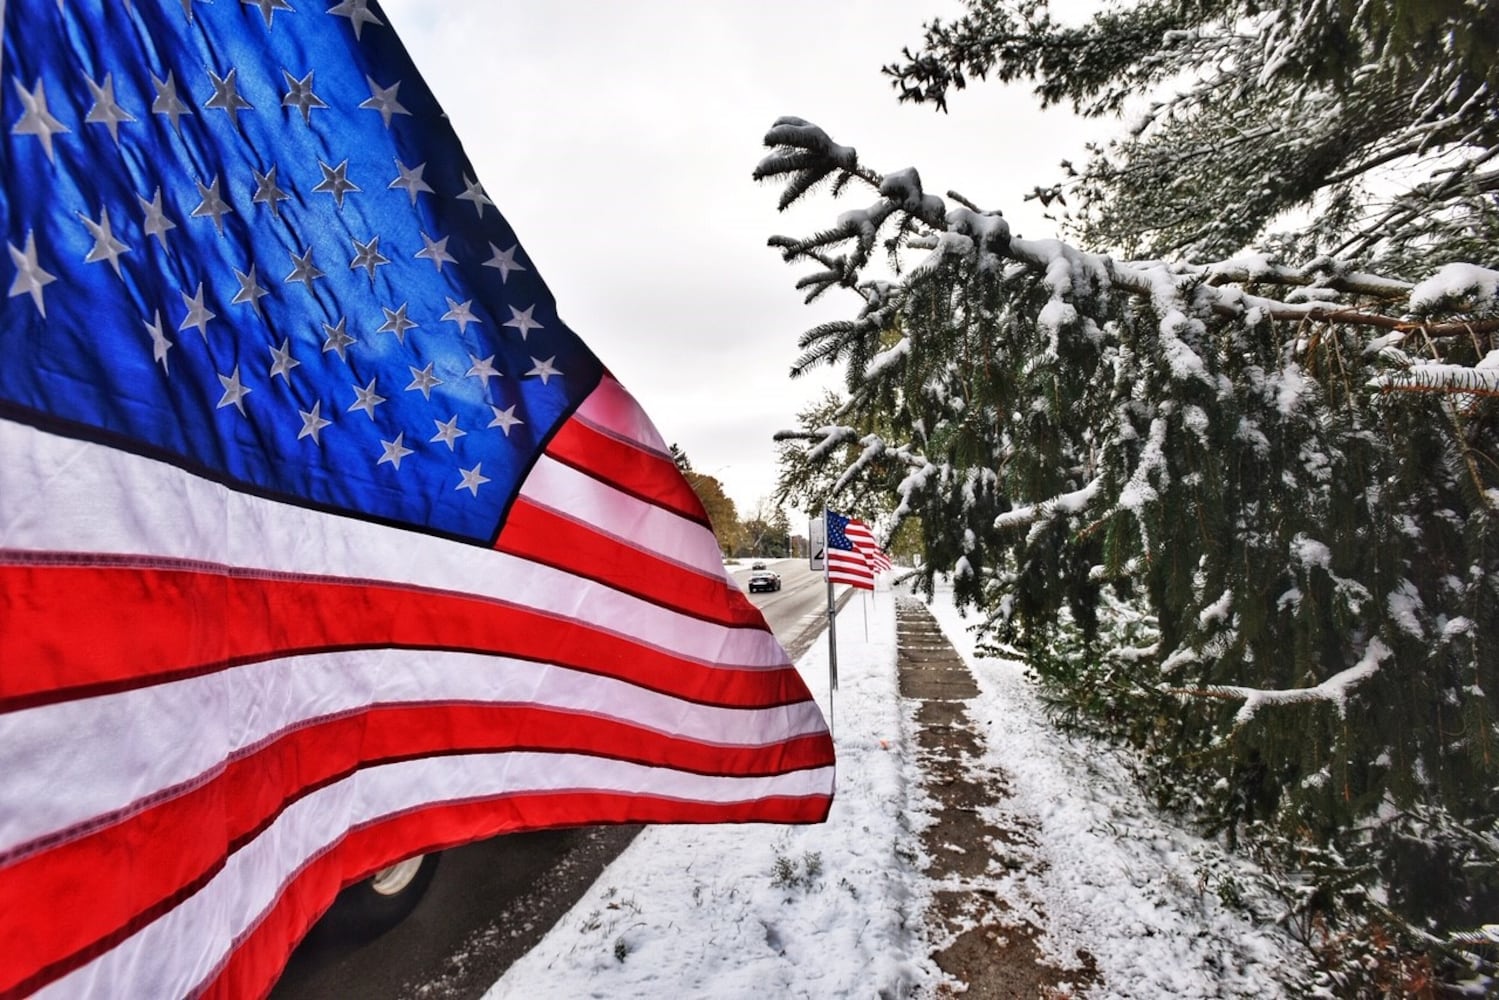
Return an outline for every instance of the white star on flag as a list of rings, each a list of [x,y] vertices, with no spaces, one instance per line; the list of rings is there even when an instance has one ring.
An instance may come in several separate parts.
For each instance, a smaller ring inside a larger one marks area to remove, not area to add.
[[[481,359],[472,354],[468,355],[471,365],[465,375],[480,378],[487,387],[489,377],[501,377],[501,373],[494,368],[494,354]]]
[[[477,464],[471,469],[460,469],[462,480],[455,490],[468,489],[476,498],[480,485],[491,481],[489,477],[482,476],[480,472],[481,465]]]
[[[37,310],[44,318],[46,314],[43,293],[44,287],[57,279],[39,265],[33,232],[28,231],[24,250],[19,250],[12,245],[7,244],[13,263],[18,270],[9,291],[9,296],[14,297],[21,294],[30,294]]]
[[[319,434],[323,428],[330,426],[332,422],[320,415],[321,402],[315,402],[310,411],[298,411],[303,421],[303,425],[298,434],[298,439],[311,436],[315,444],[321,444]]]
[[[494,268],[500,271],[502,283],[507,281],[511,271],[523,271],[527,269],[515,261],[515,254],[518,248],[516,245],[502,251],[492,243],[489,246],[493,256],[484,262],[484,266]]]
[[[499,427],[508,438],[511,428],[524,423],[521,419],[515,415],[516,406],[512,405],[503,410],[496,406],[491,405],[494,417],[487,426],[491,428]]]
[[[390,463],[398,470],[402,460],[407,456],[414,453],[412,449],[403,446],[404,432],[391,441],[381,441],[383,453],[376,465]]]
[[[510,306],[512,317],[503,323],[503,326],[516,328],[524,341],[530,330],[542,328],[542,324],[533,319],[534,306],[528,307],[522,311]]]
[[[375,389],[377,378],[372,378],[366,387],[352,386],[356,394],[356,401],[348,407],[348,411],[363,410],[372,422],[375,418],[374,409],[387,401],[385,397],[378,395]]]
[[[542,360],[532,357],[533,367],[524,374],[528,376],[539,376],[543,384],[548,384],[551,377],[564,374],[554,367],[555,357]]]
[[[245,414],[244,397],[254,390],[243,385],[240,375],[240,369],[237,365],[229,377],[219,373],[218,378],[224,390],[223,394],[217,404],[217,409],[232,405],[243,415]]]
[[[457,426],[458,417],[456,415],[446,422],[434,419],[434,423],[438,429],[436,434],[428,440],[433,443],[440,441],[446,445],[450,451],[454,450],[457,438],[464,436],[468,433],[464,431]]]

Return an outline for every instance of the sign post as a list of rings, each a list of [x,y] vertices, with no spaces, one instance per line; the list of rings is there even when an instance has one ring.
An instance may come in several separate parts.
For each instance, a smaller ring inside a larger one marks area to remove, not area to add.
[[[814,571],[825,572],[826,560],[826,522],[825,518],[809,521],[808,538],[808,551],[810,559],[810,569]]]

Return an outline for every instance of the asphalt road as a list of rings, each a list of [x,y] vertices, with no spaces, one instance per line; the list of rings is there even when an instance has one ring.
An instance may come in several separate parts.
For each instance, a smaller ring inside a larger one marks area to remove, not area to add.
[[[410,917],[374,942],[360,943],[340,939],[326,927],[317,926],[295,952],[270,1000],[383,1000],[469,1000],[480,997],[508,966],[537,943],[642,828],[638,826],[611,826],[508,835],[444,852],[432,887]],[[794,660],[810,647],[826,626],[826,584],[800,560],[770,561],[769,566],[783,575],[781,591],[750,595]],[[747,563],[733,574],[743,586],[749,574]]]
[[[768,566],[782,576],[782,587],[780,591],[754,593],[749,597],[762,611],[772,629],[785,647],[793,660],[798,659],[825,628],[827,621],[827,589],[821,573],[812,573],[805,559],[769,561]],[[750,571],[742,569],[733,574],[744,586]]]

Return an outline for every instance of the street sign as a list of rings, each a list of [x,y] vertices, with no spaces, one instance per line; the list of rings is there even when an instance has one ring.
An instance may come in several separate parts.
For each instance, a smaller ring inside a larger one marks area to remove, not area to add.
[[[825,550],[826,546],[825,527],[825,518],[819,518],[809,522],[808,537],[809,544],[808,549],[810,560],[810,569],[817,571],[823,571],[825,567]]]

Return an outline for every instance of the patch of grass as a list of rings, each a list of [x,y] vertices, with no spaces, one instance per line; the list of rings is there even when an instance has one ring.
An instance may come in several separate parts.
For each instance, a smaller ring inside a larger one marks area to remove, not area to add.
[[[774,859],[771,875],[772,887],[790,889],[810,889],[820,884],[819,879],[823,872],[823,864],[820,852],[806,852],[800,862],[790,856],[777,852]]]

